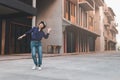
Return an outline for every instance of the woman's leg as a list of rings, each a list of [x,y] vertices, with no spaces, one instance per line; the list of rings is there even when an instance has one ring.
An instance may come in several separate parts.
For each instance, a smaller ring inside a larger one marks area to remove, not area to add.
[[[31,41],[31,51],[33,60],[35,65],[37,66],[37,60],[36,53],[36,49],[35,42],[33,41]]]
[[[40,42],[37,48],[38,48],[38,66],[40,67],[42,64],[42,47],[41,42]]]

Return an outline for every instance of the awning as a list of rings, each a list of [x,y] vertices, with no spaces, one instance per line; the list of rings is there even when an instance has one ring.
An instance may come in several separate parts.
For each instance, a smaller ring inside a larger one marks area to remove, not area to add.
[[[36,8],[33,8],[33,7],[18,0],[0,0],[0,17],[5,17],[12,16],[16,16],[29,15],[36,15],[36,11],[37,12]]]

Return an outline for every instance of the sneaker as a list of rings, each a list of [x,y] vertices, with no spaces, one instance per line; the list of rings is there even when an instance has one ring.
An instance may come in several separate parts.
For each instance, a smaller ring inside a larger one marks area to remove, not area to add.
[[[38,68],[34,65],[32,68],[32,70],[36,70],[34,69]]]
[[[38,66],[38,70],[41,70],[43,68],[39,67]]]

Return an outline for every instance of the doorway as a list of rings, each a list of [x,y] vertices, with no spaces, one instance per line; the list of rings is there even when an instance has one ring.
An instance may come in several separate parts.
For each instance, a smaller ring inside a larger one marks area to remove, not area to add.
[[[22,35],[31,28],[30,26],[18,23],[16,23],[12,22],[14,23],[9,23],[7,28],[6,26],[6,36],[7,34],[6,39],[5,44],[6,42],[5,47],[5,52],[6,54],[10,54],[13,53],[11,54],[16,53],[14,54],[19,53],[30,53],[30,36],[31,35],[27,36],[21,40],[18,40],[17,38]]]
[[[75,33],[72,31],[68,31],[67,34],[67,53],[72,53],[76,51],[76,44]]]
[[[91,36],[89,36],[89,51],[95,51],[95,38]]]

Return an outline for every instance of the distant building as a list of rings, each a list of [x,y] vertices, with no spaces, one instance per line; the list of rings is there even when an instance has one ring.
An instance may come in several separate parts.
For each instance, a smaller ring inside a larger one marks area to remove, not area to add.
[[[118,34],[118,32],[116,28],[118,25],[115,21],[115,14],[113,10],[111,9],[113,8],[107,7],[105,4],[104,9],[104,14],[105,12],[104,21],[104,32],[105,46],[105,50],[116,50],[116,45],[117,43],[116,38],[116,34]]]

